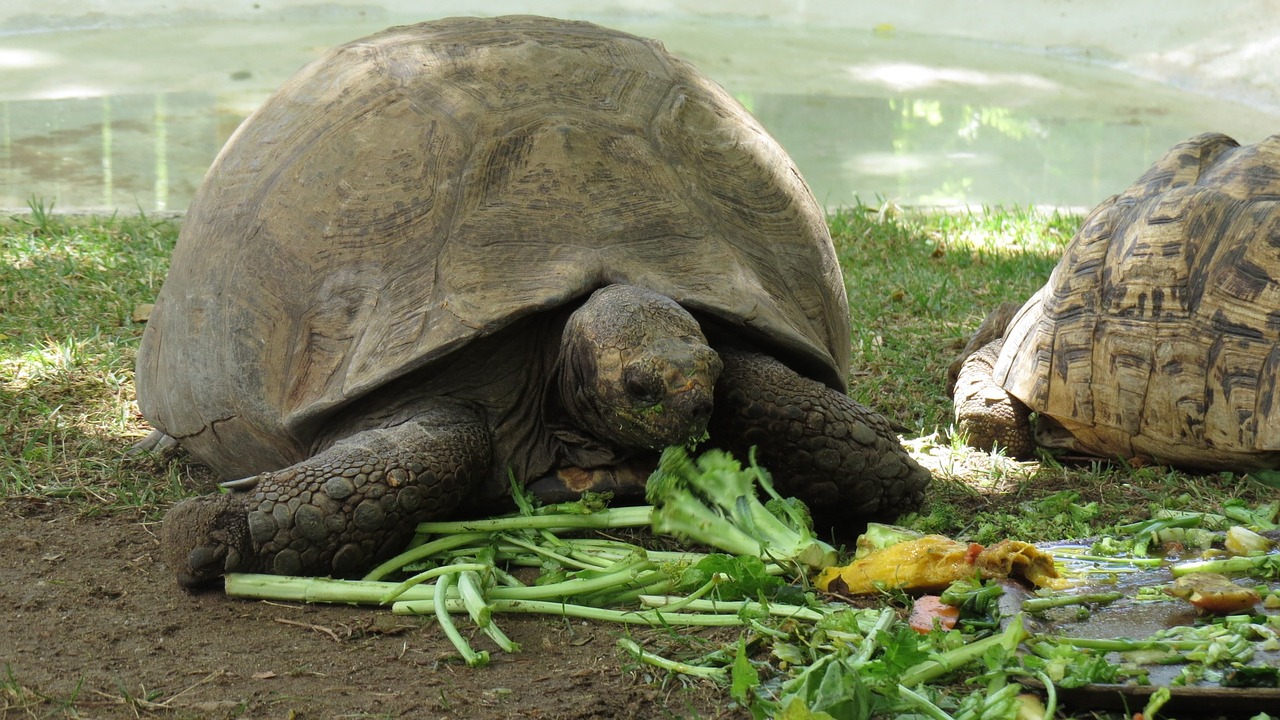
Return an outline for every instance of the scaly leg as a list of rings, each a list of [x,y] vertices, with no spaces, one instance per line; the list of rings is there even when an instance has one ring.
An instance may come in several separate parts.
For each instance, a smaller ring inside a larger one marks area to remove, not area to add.
[[[374,563],[403,549],[418,522],[448,514],[460,503],[466,491],[488,472],[491,453],[489,431],[474,412],[454,407],[436,408],[395,427],[365,430],[337,442],[315,456],[284,469],[226,484],[232,492],[192,498],[172,508],[164,520],[162,538],[165,553],[181,584],[190,588],[208,584],[227,572],[266,572],[278,574],[348,576],[370,568]]]
[[[757,461],[772,474],[780,495],[798,497],[807,504],[818,523],[890,517],[919,506],[932,475],[905,452],[887,419],[821,383],[802,377],[768,355],[730,351],[721,353],[724,369],[716,386],[715,405],[710,427],[711,443],[729,450],[745,462],[749,449],[755,445]]]

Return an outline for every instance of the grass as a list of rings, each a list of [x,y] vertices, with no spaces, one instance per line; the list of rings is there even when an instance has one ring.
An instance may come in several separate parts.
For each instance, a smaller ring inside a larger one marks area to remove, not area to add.
[[[147,430],[133,403],[133,363],[142,325],[133,318],[156,295],[178,230],[172,222],[155,222],[143,217],[71,220],[55,217],[37,203],[32,214],[0,224],[0,406],[0,498],[63,498],[81,501],[86,513],[122,507],[155,507],[183,493],[178,476],[191,471],[176,465],[161,468],[147,458],[125,457],[125,450]]]
[[[1019,209],[1001,209],[955,215],[906,212],[891,206],[878,209],[862,206],[836,212],[829,220],[845,279],[852,319],[852,393],[856,399],[922,435],[944,428],[950,423],[950,400],[946,393],[946,367],[987,313],[1004,301],[1023,300],[1043,283],[1080,219]]]

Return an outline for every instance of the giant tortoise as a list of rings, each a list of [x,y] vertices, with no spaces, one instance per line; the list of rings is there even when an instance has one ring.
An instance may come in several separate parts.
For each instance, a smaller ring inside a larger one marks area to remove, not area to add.
[[[509,493],[509,478],[558,491],[642,482],[661,447],[703,440],[744,455],[752,445],[782,491],[808,502],[818,520],[842,522],[894,514],[919,502],[930,476],[905,453],[887,420],[848,398],[849,316],[843,282],[821,209],[783,150],[731,95],[657,43],[590,24],[534,17],[456,18],[391,29],[337,48],[297,73],[240,127],[214,162],[191,205],[139,351],[137,401],[159,440],[172,439],[226,479],[229,492],[193,498],[174,507],[163,522],[164,547],[182,585],[198,586],[232,570],[347,576],[402,548],[416,523],[428,518],[494,512]]]
[[[1100,456],[1204,470],[1245,470],[1280,466],[1280,403],[1275,403],[1280,366],[1280,135],[1244,148],[1222,134],[1203,134],[1175,146],[1129,188],[1095,207],[1067,248],[1047,283],[1024,304],[1007,306],[992,313],[953,367],[957,428],[979,447],[1003,446],[1016,455],[1028,455],[1037,444]]]

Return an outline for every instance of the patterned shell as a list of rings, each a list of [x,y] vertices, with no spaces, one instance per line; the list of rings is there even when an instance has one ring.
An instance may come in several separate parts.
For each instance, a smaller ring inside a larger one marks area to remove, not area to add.
[[[1047,283],[1013,318],[994,378],[1033,410],[1054,419],[1074,438],[1068,444],[1093,454],[1152,459],[1162,463],[1203,468],[1276,466],[1280,460],[1280,404],[1275,404],[1280,358],[1280,135],[1244,148],[1226,136],[1207,133],[1175,146],[1129,189],[1099,205],[1087,219]]]
[[[605,284],[628,283],[652,288],[768,347],[800,371],[842,389],[849,358],[848,302],[823,213],[785,152],[735,99],[658,43],[585,23],[529,17],[458,18],[394,28],[335,49],[294,76],[236,131],[214,163],[192,202],[140,350],[137,372],[138,405],[149,420],[227,477],[305,458],[316,429],[353,400],[531,314],[565,305]]]

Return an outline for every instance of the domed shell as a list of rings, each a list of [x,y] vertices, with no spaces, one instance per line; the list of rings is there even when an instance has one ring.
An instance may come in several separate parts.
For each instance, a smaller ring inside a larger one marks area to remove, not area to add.
[[[767,348],[801,372],[843,390],[849,354],[849,319],[844,287],[822,211],[784,151],[736,100],[686,62],[667,53],[659,43],[585,23],[528,17],[458,18],[393,28],[335,49],[288,80],[227,142],[192,201],[166,279],[143,337],[136,375],[139,407],[148,419],[226,477],[286,466],[308,455],[315,430],[353,400],[528,315],[567,304],[603,285],[626,282],[660,291],[703,317],[714,317]]]
[[[1101,204],[1087,219],[1046,284],[1012,319],[994,379],[1035,411],[1053,418],[1072,438],[1062,443],[1093,454],[1149,459],[1168,464],[1207,469],[1276,466],[1280,461],[1280,403],[1275,403],[1280,352],[1280,135],[1244,148],[1224,135],[1206,134],[1177,145],[1127,190]]]

